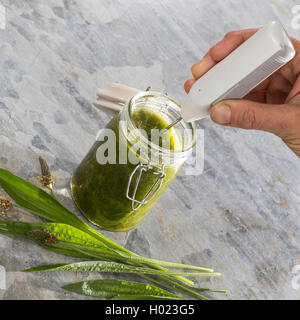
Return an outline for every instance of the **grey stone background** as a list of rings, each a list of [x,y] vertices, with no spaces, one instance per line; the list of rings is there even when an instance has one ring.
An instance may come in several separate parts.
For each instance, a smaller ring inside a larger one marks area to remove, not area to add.
[[[103,127],[113,115],[92,106],[96,90],[113,81],[142,89],[150,85],[157,90],[165,92],[182,102],[184,98],[183,82],[190,77],[190,67],[201,58],[212,45],[222,38],[225,32],[236,29],[260,26],[271,20],[280,20],[291,35],[300,36],[300,32],[291,28],[292,8],[298,2],[289,0],[215,0],[125,0],[107,1],[93,0],[48,1],[0,0],[6,8],[7,28],[0,31],[0,166],[35,183],[39,172],[38,155],[43,156],[49,163],[57,179],[57,191],[63,203],[71,209],[75,209],[69,196],[69,182],[72,172],[89,149],[99,128]],[[128,232],[103,234],[136,252],[150,257],[211,267],[222,273],[222,277],[197,281],[198,285],[229,290],[229,299],[300,299],[300,291],[293,289],[291,284],[293,266],[300,263],[300,190],[299,159],[276,137],[266,133],[223,128],[206,119],[198,124],[205,130],[205,172],[199,176],[179,176],[137,229]],[[83,297],[64,292],[59,286],[72,282],[100,276],[84,273],[55,273],[23,274],[20,270],[41,264],[58,263],[76,260],[46,251],[29,241],[0,236],[0,262],[7,270],[7,289],[0,292],[3,299],[82,299]],[[11,220],[38,221],[30,215],[14,210],[6,217]],[[214,295],[215,299],[223,299],[223,295]]]

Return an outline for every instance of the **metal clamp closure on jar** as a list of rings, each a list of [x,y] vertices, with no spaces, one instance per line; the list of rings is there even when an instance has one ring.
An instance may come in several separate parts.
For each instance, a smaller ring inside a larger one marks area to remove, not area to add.
[[[181,152],[176,153],[163,150],[158,146],[152,146],[151,142],[142,139],[141,143],[144,143],[141,148],[137,150],[143,158],[143,162],[139,162],[130,174],[127,185],[126,194],[126,198],[131,201],[133,211],[138,210],[142,205],[146,205],[153,199],[160,189],[163,184],[166,175],[164,167],[174,163],[183,163],[191,152],[195,141],[194,135],[192,132],[188,137],[187,143]],[[121,111],[120,116],[121,131],[126,140],[127,138],[130,144],[135,150],[135,146],[136,141],[134,136],[137,129],[131,118],[132,111],[137,104],[147,103],[158,112],[163,112],[164,116],[168,118],[170,123],[179,118],[181,107],[177,102],[166,94],[162,94],[158,92],[151,91],[151,86],[144,91],[118,84],[111,84],[106,88],[102,89],[97,92],[98,98],[94,105],[98,107],[104,107],[111,108],[115,110]],[[138,191],[141,186],[142,175],[150,170],[153,170],[153,175],[157,176],[153,183],[141,198],[143,199],[137,199]],[[154,159],[146,156],[148,148],[154,148]],[[190,128],[194,131],[194,125],[181,122],[182,129]],[[123,123],[129,124],[129,130],[132,134],[128,135],[127,126],[123,127]]]
[[[146,164],[141,163],[137,165],[130,175],[127,187],[126,195],[127,199],[132,200],[132,208],[134,211],[139,209],[143,205],[147,204],[156,195],[160,188],[162,184],[163,180],[166,175],[164,171],[164,165],[160,166],[162,167],[150,163]],[[136,196],[138,188],[143,172],[147,172],[149,170],[155,169],[156,167],[157,171],[153,171],[153,175],[157,175],[157,178],[141,200],[136,200]],[[129,195],[132,182],[133,178],[136,173],[138,174],[134,188],[132,196]]]

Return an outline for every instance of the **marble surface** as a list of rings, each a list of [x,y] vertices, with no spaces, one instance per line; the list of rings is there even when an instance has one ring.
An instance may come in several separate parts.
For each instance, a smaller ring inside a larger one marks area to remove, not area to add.
[[[297,36],[300,32],[291,27],[293,0],[216,0],[150,0],[100,0],[41,1],[33,0],[0,0],[6,9],[6,29],[0,31],[0,166],[35,183],[39,170],[38,155],[47,159],[56,178],[59,196],[65,205],[75,210],[67,190],[72,172],[89,149],[99,128],[104,127],[113,113],[96,109],[92,104],[96,90],[112,82],[118,82],[142,89],[150,85],[156,90],[165,91],[182,102],[184,98],[183,82],[190,76],[190,66],[199,60],[211,46],[223,37],[224,33],[233,29],[259,26],[271,20],[280,20],[292,35]],[[292,267],[300,263],[300,160],[272,134],[219,127],[207,119],[198,125],[205,130],[205,162],[203,175],[197,176],[179,176],[137,229],[127,232],[116,233],[102,232],[108,237],[136,252],[150,257],[211,267],[222,273],[222,277],[197,281],[200,286],[227,289],[230,293],[228,299],[300,299],[300,291],[292,288]],[[63,292],[61,285],[83,279],[92,279],[100,276],[84,273],[52,273],[24,274],[19,270],[41,264],[58,263],[77,260],[49,252],[27,240],[0,236],[0,264],[6,268],[7,289],[0,291],[0,297],[4,299],[81,299],[85,297]],[[7,219],[25,221],[38,221],[30,215],[14,210],[8,214]],[[216,294],[213,298],[220,299],[224,297]]]

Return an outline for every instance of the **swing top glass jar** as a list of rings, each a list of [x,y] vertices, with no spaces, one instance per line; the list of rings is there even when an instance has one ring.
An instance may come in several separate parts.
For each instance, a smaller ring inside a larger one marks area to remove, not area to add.
[[[124,106],[123,110],[108,123],[105,129],[100,132],[97,139],[86,156],[73,174],[71,185],[73,199],[80,210],[91,222],[105,229],[116,231],[122,231],[132,229],[138,225],[176,176],[184,162],[192,152],[195,142],[195,124],[182,121],[159,137],[159,132],[180,116],[180,104],[166,95],[152,91],[146,91],[136,95]]]

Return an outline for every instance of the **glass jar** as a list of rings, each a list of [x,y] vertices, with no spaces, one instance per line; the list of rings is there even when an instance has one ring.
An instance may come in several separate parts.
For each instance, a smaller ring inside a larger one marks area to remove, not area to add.
[[[193,123],[180,122],[163,135],[164,139],[159,138],[158,132],[163,129],[180,116],[180,104],[166,95],[157,92],[147,91],[136,95],[124,106],[123,110],[108,123],[105,129],[100,132],[96,141],[73,175],[71,183],[72,196],[78,208],[90,221],[104,229],[115,231],[123,231],[131,229],[137,226],[177,175],[182,165],[191,153],[195,142],[195,127]]]

